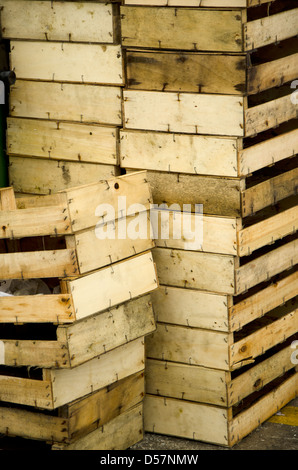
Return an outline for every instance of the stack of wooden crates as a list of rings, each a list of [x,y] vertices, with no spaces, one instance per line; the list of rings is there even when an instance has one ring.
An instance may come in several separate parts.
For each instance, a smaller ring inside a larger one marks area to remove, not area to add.
[[[124,84],[122,53],[120,43],[119,4],[109,1],[69,1],[1,0],[1,23],[3,39],[9,42],[10,54],[10,66],[17,78],[15,85],[11,87],[9,117],[7,121],[7,152],[9,156],[9,179],[17,193],[45,194],[115,176],[119,174],[118,132],[122,124],[121,101],[121,88]]]
[[[144,176],[147,172],[138,172],[46,196],[30,196],[16,199],[12,188],[0,189],[0,278],[12,295],[0,296],[0,434],[39,441],[53,449],[78,450],[82,449],[121,450],[129,447],[143,438],[143,403],[145,391],[144,377],[145,355],[144,337],[156,329],[150,293],[158,287],[156,271],[151,252],[153,243],[149,236],[141,240],[100,238],[98,232],[102,224],[110,233],[125,220],[118,207],[118,196],[125,197],[128,206],[138,199],[143,205],[145,214],[152,200],[149,186]],[[115,217],[98,209],[102,203],[115,209]],[[35,289],[28,285],[29,280],[43,282],[43,288]],[[17,291],[10,282],[19,283]],[[133,221],[133,213],[128,220]]]
[[[201,214],[195,212],[195,204],[203,204],[203,236],[197,249],[184,238],[176,239],[170,226],[176,215],[173,209],[169,215],[170,238],[165,239],[157,233],[157,247],[153,251],[161,287],[152,295],[158,328],[147,340],[145,431],[189,438],[227,446],[235,444],[297,395],[298,379],[295,350],[298,328],[298,257],[297,156],[298,140],[297,117],[298,106],[294,80],[298,78],[298,10],[293,2],[285,0],[125,0],[121,10],[122,45],[125,56],[126,86],[123,92],[123,128],[120,133],[120,162],[125,170],[147,169],[155,204],[173,205],[191,204],[193,224]]]

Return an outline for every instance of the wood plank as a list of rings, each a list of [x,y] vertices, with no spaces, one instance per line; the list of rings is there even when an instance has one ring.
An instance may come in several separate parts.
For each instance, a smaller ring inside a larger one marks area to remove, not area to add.
[[[227,296],[199,291],[192,289],[185,289],[165,286],[161,286],[151,294],[156,321],[191,327],[202,328],[220,331],[228,331],[228,317]]]
[[[140,298],[132,300],[100,314],[75,323],[68,327],[59,327],[57,331],[57,339],[62,341],[65,334],[68,339],[68,346],[71,368],[136,339],[147,335],[155,330],[155,321],[149,294]]]
[[[44,380],[27,379],[5,375],[0,375],[0,391],[1,401],[46,409],[51,409],[53,400],[52,393],[51,382]]]
[[[113,16],[114,11],[113,6],[109,3],[107,4],[95,2],[89,2],[86,4],[82,2],[69,2],[55,1],[54,5],[46,1],[42,1],[2,0],[3,9],[2,14],[2,35],[7,39],[27,39],[59,41],[113,43],[117,37],[114,25]]]
[[[238,341],[230,346],[230,354],[231,368],[236,369],[247,361],[252,361],[257,357],[269,349],[288,338],[297,332],[298,326],[298,309],[296,308],[284,316],[264,327],[252,333],[248,336]]]
[[[0,322],[3,323],[72,323],[75,319],[75,314],[71,296],[67,294],[50,295],[36,296],[22,296],[0,297],[0,308],[1,312],[0,317]]]
[[[238,256],[247,256],[259,248],[272,243],[288,235],[295,233],[298,227],[298,206],[295,206],[281,213],[243,229],[238,232]]]
[[[157,267],[157,271],[160,284],[171,286],[191,288],[226,294],[234,294],[234,257],[226,255],[221,255],[199,252],[195,252],[162,248],[155,248],[153,251],[153,256]]]
[[[97,312],[110,308],[128,300],[152,291],[158,287],[158,283],[156,275],[155,266],[150,252],[145,253],[114,264],[106,268],[100,269],[94,273],[68,282],[69,290],[72,295],[76,311],[76,316],[78,320]]]
[[[275,204],[283,199],[297,194],[297,189],[298,167],[269,179],[251,187],[242,192],[242,214],[244,218],[268,206]]]
[[[232,406],[240,402],[244,398],[262,388],[271,382],[275,379],[294,367],[293,363],[291,361],[291,348],[288,346],[272,356],[249,369],[231,381],[228,387],[228,406]]]
[[[157,323],[156,331],[146,338],[146,352],[147,358],[201,366],[225,370],[229,371],[229,352],[228,341],[229,337],[228,333],[214,331],[168,324]]]
[[[112,45],[82,44],[36,41],[10,41],[10,60],[11,66],[19,79],[42,80],[64,82],[72,82],[102,84],[117,85],[124,85],[123,77],[122,50],[120,45]],[[79,59],[80,67],[76,66]],[[28,56],[32,59],[28,61]]]
[[[154,7],[150,8],[143,7],[123,6],[121,12],[122,44],[126,47],[135,47],[163,49],[216,51],[237,52],[241,52],[242,48],[242,34],[241,11],[219,11],[177,8],[176,10],[169,8],[158,8]]]
[[[244,149],[239,152],[239,163],[240,176],[245,176],[253,172],[277,162],[281,161],[298,153],[298,130],[294,128],[294,130],[259,143],[250,147]]]
[[[228,373],[224,371],[193,365],[189,365],[173,362],[167,362],[159,360],[147,359],[145,371],[146,375],[146,393],[152,395],[157,395],[195,402],[206,403],[222,406],[227,405],[227,395],[226,386]]]
[[[90,394],[66,405],[64,410],[60,408],[58,414],[51,414],[29,409],[23,410],[16,408],[6,408],[2,407],[0,412],[1,418],[1,430],[6,429],[6,434],[19,437],[49,441],[64,442],[62,443],[72,442],[76,439],[107,423],[120,414],[140,403],[144,394],[144,384],[143,371],[123,379],[108,387],[105,387],[96,392]]]
[[[67,451],[106,450],[126,450],[138,442],[143,439],[143,404],[141,403],[122,413],[118,416],[110,421],[105,425],[73,442],[73,443],[67,446],[63,445],[62,447],[56,446],[57,445],[52,446],[52,450],[59,449]]]
[[[135,51],[127,50],[126,57],[127,88],[132,89],[154,91],[172,91],[179,92],[227,94],[244,95],[246,88],[246,64],[244,56],[240,56],[186,52],[148,51]]]
[[[66,249],[60,249],[62,250],[51,251],[53,250],[31,252],[9,253],[0,254],[1,266],[0,271],[1,279],[22,279],[39,278],[60,277],[75,276],[78,272],[78,268],[75,254],[72,250]]]
[[[107,424],[113,419],[142,402],[145,390],[144,377],[144,371],[129,376],[97,391],[88,395],[84,399],[79,399],[67,405],[68,425],[70,442],[98,428]]]
[[[13,118],[7,117],[7,131],[6,135],[7,143],[7,150],[10,155],[17,155],[49,158],[59,160],[68,160],[80,162],[99,163],[114,165],[118,165],[117,128],[113,127],[79,124],[77,123],[55,122],[44,120]]]
[[[55,367],[69,367],[69,360],[67,348],[67,344],[49,340],[18,340],[12,339],[8,340],[1,340],[4,350],[4,356],[1,362],[7,366],[21,367],[21,366],[50,368]]]
[[[152,209],[150,215],[156,246],[161,247],[193,251],[202,251],[212,253],[235,255],[236,251],[236,219],[203,215],[198,213],[188,213],[179,211],[175,211]]]
[[[124,0],[124,5],[132,5],[155,6],[164,6],[195,7],[218,7],[222,8],[231,7],[241,7],[241,8],[254,6],[258,6],[265,3],[268,3],[273,0]]]
[[[133,5],[156,6],[165,6],[194,7],[246,7],[246,0],[124,0],[124,5]],[[255,0],[249,0],[250,2],[257,1]],[[263,0],[257,0],[259,3]],[[264,1],[270,1],[266,0]]]
[[[177,93],[170,92],[168,93],[149,91],[131,90],[124,90],[124,128],[129,129],[149,130],[180,133],[220,135],[227,136],[243,136],[243,98],[239,96],[207,94]],[[247,120],[251,119],[248,115]]]
[[[237,139],[233,138],[204,136],[194,135],[136,131],[120,130],[120,163],[123,168],[141,169],[194,174],[208,175],[229,176],[233,177],[238,176],[237,167]]]
[[[296,272],[262,290],[240,302],[230,307],[230,331],[235,331],[241,329],[246,324],[262,316],[271,310],[276,308],[294,297],[298,291],[298,273]]]
[[[251,136],[277,126],[284,122],[297,118],[297,106],[292,102],[290,94],[267,102],[266,102],[245,110],[245,136]]]
[[[71,230],[69,216],[67,212],[67,206],[59,206],[53,206],[46,209],[42,207],[31,208],[27,209],[7,211],[0,211],[0,238],[21,238],[30,236],[59,235],[71,234]]]
[[[244,28],[245,50],[250,50],[265,46],[289,38],[296,36],[298,33],[298,8],[294,8],[271,16],[269,16],[245,23]]]
[[[99,231],[98,227],[76,234],[74,242],[75,243],[79,267],[81,274],[97,269],[128,258],[140,253],[153,249],[155,244],[151,237],[151,226],[149,214],[146,211],[126,219],[119,219],[114,222],[106,223]]]
[[[93,391],[96,391],[140,371],[144,370],[144,338],[140,338],[114,349],[79,366],[71,369],[51,369],[51,379],[53,386],[53,391],[54,403],[56,408],[86,395]]]
[[[254,260],[247,263],[236,270],[235,275],[236,279],[235,292],[236,295],[246,291],[247,289],[267,280],[279,273],[293,267],[298,261],[298,240],[294,240],[268,253],[261,256]]]
[[[121,89],[116,86],[100,86],[84,84],[60,83],[23,80],[17,80],[10,90],[10,115],[13,117],[24,117],[57,120],[67,120],[85,123],[94,123],[114,125],[122,125],[121,106]]]
[[[295,398],[298,385],[298,372],[282,384],[260,399],[246,411],[242,412],[233,419],[229,426],[230,434],[230,445],[233,445],[247,435],[261,423],[265,421],[294,398]]]
[[[0,210],[3,211],[15,210],[16,208],[16,201],[14,192],[14,188],[10,187],[6,187],[8,188],[0,188]]]
[[[189,401],[146,395],[144,403],[144,431],[151,432],[190,439],[204,441],[221,445],[227,445],[227,434],[228,418],[226,410],[219,407],[195,403]]]
[[[183,208],[183,204],[190,204],[192,213],[196,211],[195,204],[203,204],[203,213],[206,215],[217,215],[227,217],[236,217],[240,215],[240,181],[232,178],[225,178],[207,177],[199,175],[189,175],[178,173],[172,173],[147,171],[147,179],[151,188],[154,204],[158,205],[165,204],[170,207],[173,204],[179,204],[181,211]]]
[[[249,94],[255,94],[273,87],[280,86],[287,82],[294,80],[298,75],[298,69],[297,65],[298,59],[298,53],[296,53],[282,58],[251,67],[249,67],[247,71],[248,75],[247,81],[248,91]]]
[[[138,204],[144,206],[144,208],[149,209],[151,203],[153,202],[150,187],[147,180],[147,176],[146,172],[142,171],[103,180],[77,188],[71,188],[65,191],[68,199],[70,215],[72,222],[72,228],[74,233],[87,228],[94,227],[98,224],[114,221],[121,217],[128,216],[136,212],[135,204],[138,200]],[[102,204],[113,206],[114,211],[103,213],[97,208]]]
[[[9,160],[9,178],[10,182],[14,187],[16,192],[40,195],[45,195],[58,192],[62,190],[96,182],[104,179],[108,179],[119,174],[119,170],[117,166],[111,165],[67,161],[11,156]]]
[[[33,413],[26,410],[5,407],[1,407],[0,412],[0,432],[3,434],[25,438],[29,436],[33,439],[49,441],[56,440],[60,441],[67,438],[67,428],[65,425],[65,419],[55,416],[39,413]]]

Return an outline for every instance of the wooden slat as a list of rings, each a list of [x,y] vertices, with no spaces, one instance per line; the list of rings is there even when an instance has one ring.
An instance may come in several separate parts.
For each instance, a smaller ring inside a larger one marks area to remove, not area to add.
[[[251,261],[237,269],[235,273],[236,280],[235,293],[239,294],[256,285],[269,279],[277,274],[294,266],[298,261],[298,241],[294,240],[278,248]]]
[[[238,341],[230,346],[230,352],[231,368],[237,369],[240,366],[248,361],[252,361],[257,357],[269,349],[288,338],[297,332],[298,326],[298,309],[296,309],[268,325],[252,333],[248,336]]]
[[[69,216],[67,212],[67,207],[59,206],[53,206],[46,209],[41,207],[10,211],[0,211],[0,238],[19,238],[31,236],[56,235],[69,234],[71,231]]]
[[[136,213],[136,208],[134,205],[136,202],[145,209],[149,209],[151,203],[153,203],[151,191],[147,179],[147,175],[145,171],[141,171],[113,178],[102,178],[95,183],[69,189],[64,192],[67,196],[68,200],[73,233],[87,228],[94,227],[98,224],[111,222],[125,216],[129,216]],[[109,205],[116,210],[108,213],[101,213],[97,208],[102,204]]]
[[[71,123],[32,119],[13,118],[7,117],[7,150],[10,155],[20,155],[24,156],[49,158],[59,160],[70,160],[81,162],[97,163],[118,165],[117,130],[115,127],[89,125],[75,123]]]
[[[298,384],[298,372],[279,386],[260,399],[247,410],[237,415],[229,425],[230,435],[230,445],[233,445],[247,435],[254,429],[259,426],[260,423],[265,421],[269,418],[286,404],[296,397]]]
[[[156,263],[158,276],[160,284],[171,286],[192,288],[220,293],[234,294],[234,259],[232,256],[179,250],[175,250],[164,248],[154,248],[153,253],[154,259]]]
[[[225,370],[229,371],[228,346],[228,333],[181,326],[161,323],[157,323],[156,331],[147,337],[146,342],[146,354],[148,358],[201,366]]]
[[[165,6],[194,7],[246,7],[246,0],[124,0],[124,5],[132,5],[155,6]],[[251,3],[255,1],[262,1],[260,0],[249,0]],[[266,0],[264,1],[270,1]]]
[[[238,234],[238,254],[240,257],[249,255],[256,250],[266,245],[268,245],[288,235],[295,233],[298,228],[298,206],[296,206],[272,217],[243,229]]]
[[[205,216],[201,214],[175,212],[166,210],[159,210],[157,209],[150,212],[155,241],[156,246],[177,249],[195,251],[202,251],[212,253],[234,255],[236,254],[236,219],[211,216]]]
[[[4,6],[1,17],[3,38],[12,39],[28,39],[58,41],[89,42],[110,43],[115,41],[117,37],[114,25],[113,11],[113,6],[109,3],[105,4],[96,2],[90,2],[86,3],[78,2],[69,2],[55,1],[54,3],[43,1],[2,0],[1,4]]]
[[[219,11],[177,8],[176,10],[169,8],[153,8],[126,6],[121,7],[121,14],[122,42],[123,46],[163,49],[193,50],[214,51],[241,52],[242,48],[242,34],[241,11]]]
[[[56,295],[30,296],[31,295],[23,296],[0,297],[0,322],[7,323],[52,323],[72,323],[75,319],[75,315],[71,296],[67,294],[58,294]]]
[[[266,180],[263,182],[249,188],[242,192],[242,216],[245,217],[250,215],[268,206],[275,204],[283,199],[297,194],[298,168],[294,168],[294,169],[283,173],[279,175]]]
[[[245,176],[253,172],[272,164],[292,156],[298,153],[298,130],[297,129],[264,141],[250,147],[245,148],[239,152],[239,160],[240,164],[239,166],[240,176]]]
[[[196,403],[185,400],[180,400],[155,396],[151,395],[146,395],[144,403],[144,421],[145,431],[190,439],[199,440],[221,445],[227,445],[227,434],[228,420],[227,411],[219,407]]]
[[[165,397],[177,398],[183,400],[189,400],[194,402],[207,403],[222,406],[227,405],[227,399],[226,386],[228,373],[224,371],[210,368],[161,360],[147,359],[145,371],[146,373],[146,394],[159,395]]]
[[[46,159],[11,156],[9,160],[9,178],[10,182],[14,187],[16,192],[39,195],[46,195],[70,188],[93,183],[97,181],[109,179],[119,174],[119,170],[117,166],[113,165],[98,164]]]
[[[298,273],[296,272],[262,290],[231,307],[230,308],[230,331],[238,330],[248,323],[260,317],[291,299],[298,293]]]
[[[131,375],[144,370],[144,338],[140,338],[114,349],[102,355],[71,369],[51,369],[51,380],[53,388],[53,395],[55,408],[62,406],[86,395],[92,391],[96,391]]]
[[[0,389],[1,401],[6,402],[37,407],[45,409],[51,409],[53,400],[52,394],[51,381],[39,380],[15,377],[7,375],[0,375]]]
[[[14,188],[10,187],[6,187],[8,188],[0,188],[0,210],[3,211],[8,211],[16,209],[16,201],[14,192]]]
[[[17,80],[15,85],[11,86],[10,101],[10,115],[13,117],[21,117],[36,118],[56,120],[67,120],[85,123],[95,123],[115,125],[122,125],[121,112],[121,91],[119,87],[113,86],[100,86],[84,84],[79,84],[31,81]]]
[[[181,211],[183,208],[183,204],[190,204],[192,212],[196,211],[195,204],[203,204],[203,214],[217,215],[228,217],[236,217],[240,215],[240,181],[233,178],[225,178],[207,177],[199,175],[191,175],[179,173],[172,173],[147,171],[147,179],[151,187],[154,203],[158,205],[165,204],[170,207],[173,204],[179,204]]]
[[[123,85],[123,81],[122,50],[120,45],[111,45],[83,44],[30,41],[11,41],[10,46],[10,60],[11,66],[19,79],[23,79],[87,83],[118,85]],[[78,68],[78,61],[81,63]],[[27,61],[30,56],[31,60]]]
[[[9,253],[0,254],[0,273],[1,279],[20,279],[37,278],[64,277],[77,275],[78,271],[76,256],[72,250],[68,249],[60,249],[62,250],[50,251],[52,250],[31,252]]]
[[[64,336],[68,338],[67,342],[71,368],[74,367],[136,339],[147,335],[151,333],[155,330],[155,320],[149,294],[143,296],[108,310],[90,318],[85,319],[70,326],[64,327],[60,326],[57,331],[57,340],[62,342]]]
[[[243,98],[239,96],[225,95],[180,93],[175,93],[171,92],[167,93],[150,91],[128,90],[124,90],[124,124],[126,129],[152,130],[176,133],[203,134],[231,136],[243,136]]]
[[[228,406],[232,406],[240,402],[244,398],[261,389],[275,379],[294,367],[293,363],[291,361],[291,348],[288,346],[277,353],[261,362],[255,366],[249,369],[232,380],[228,387]]]
[[[151,227],[149,214],[143,212],[132,217],[118,220],[104,225],[99,233],[98,227],[80,233],[75,235],[75,243],[79,267],[81,274],[106,266],[154,248],[155,244],[151,237]],[[105,239],[105,232],[107,234]]]
[[[127,88],[153,91],[168,91],[200,93],[232,94],[241,95],[246,91],[246,77],[245,73],[246,67],[245,57],[241,56],[185,52],[133,51],[127,50],[126,58]]]
[[[3,365],[18,367],[24,366],[33,367],[43,367],[47,368],[58,367],[69,367],[69,360],[67,348],[67,344],[49,340],[20,340],[16,341],[15,339],[8,340],[1,340],[1,344],[3,344],[4,352]]]
[[[123,450],[125,451],[143,439],[143,404],[139,402],[139,404],[124,412],[107,423],[103,426],[85,435],[68,445],[60,445],[56,444],[52,446],[52,450],[78,451],[91,450],[97,451],[100,450],[107,451],[114,450],[118,451]]]
[[[298,8],[294,8],[291,10],[285,11],[274,15],[248,22],[244,27],[245,50],[250,50],[265,46],[282,40],[296,36],[298,33]]]
[[[26,410],[3,407],[0,410],[0,433],[12,436],[16,436],[24,438],[30,437],[32,439],[55,441],[62,441],[68,437],[67,427],[65,425],[65,419],[55,416],[48,415],[40,413],[33,413]]]
[[[270,88],[282,85],[285,83],[295,79],[298,75],[298,55],[297,53],[272,61],[268,62],[248,68],[248,72],[247,85],[249,94],[255,94]]]
[[[271,101],[249,108],[245,110],[245,136],[251,136],[269,129],[289,120],[297,117],[297,106],[292,102],[290,94]]]
[[[199,291],[192,289],[185,289],[165,286],[161,286],[151,294],[156,320],[163,323],[168,323],[191,327],[203,328],[212,330],[223,331],[228,331],[228,315],[227,296]]]
[[[73,281],[69,281],[69,288],[72,295],[76,311],[76,318],[80,319],[111,307],[154,290],[158,287],[154,263],[150,251],[126,260],[101,269],[92,274],[77,279]]]
[[[229,176],[233,177],[238,176],[237,171],[237,139],[233,138],[178,134],[141,131],[120,130],[120,163],[123,168],[141,169],[194,174],[208,175]]]
[[[68,418],[68,425],[70,442],[86,434],[99,427],[107,425],[113,419],[142,402],[144,394],[144,372],[140,371],[99,390],[88,395],[84,398],[77,400],[66,405]]]

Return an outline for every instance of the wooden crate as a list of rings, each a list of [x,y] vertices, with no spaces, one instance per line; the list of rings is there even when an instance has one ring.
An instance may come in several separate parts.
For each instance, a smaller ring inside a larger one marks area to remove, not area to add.
[[[298,376],[297,372],[289,375],[285,374],[281,383],[274,384],[261,394],[254,394],[251,402],[246,403],[247,408],[234,414],[232,409],[218,406],[181,399],[171,398],[147,394],[145,400],[144,413],[145,431],[203,441],[219,445],[231,447],[257,428],[260,424],[268,419],[290,401],[297,396],[297,385]]]
[[[297,395],[297,374],[292,356],[298,331],[297,312],[297,113],[292,84],[297,75],[297,11],[292,2],[277,0],[273,2],[235,1],[126,0],[121,8],[122,38],[127,81],[123,94],[123,127],[120,131],[120,165],[128,172],[146,168],[156,209],[154,255],[160,286],[151,296],[157,321],[156,331],[146,339],[147,371],[144,419],[146,431],[199,440],[221,445],[233,446]],[[188,211],[188,220],[183,219],[182,210]]]
[[[151,252],[154,245],[150,232],[151,228],[147,213],[152,199],[144,171],[133,175],[126,175],[62,192],[58,194],[49,196],[15,198],[13,188],[8,188],[0,190],[1,208],[1,257],[0,279],[7,280],[46,279],[50,287],[48,296],[22,295],[1,298],[1,323],[71,323],[148,293],[158,286],[156,271]],[[101,227],[111,227],[116,230],[123,223],[131,224],[136,222],[141,213],[137,213],[133,207],[137,199],[148,223],[146,237],[142,239],[100,237],[96,231]],[[52,289],[55,285],[60,289],[60,293],[55,293]],[[105,212],[98,209],[104,202]],[[105,286],[102,291],[98,291],[97,285]],[[108,204],[111,210],[106,212]]]
[[[297,32],[297,9],[287,10],[294,5],[290,3],[275,1],[268,13],[267,5],[261,5],[259,9],[246,10],[248,5],[240,4],[238,10],[222,9],[184,8],[180,6],[176,8],[136,6],[123,6],[121,10],[122,26],[122,44],[126,47],[161,49],[218,51],[223,52],[245,52],[295,36]],[[146,2],[142,1],[133,3],[145,4],[150,6],[157,2]],[[218,7],[227,7],[217,2],[212,2]],[[284,12],[284,5],[289,7]]]
[[[17,1],[3,0],[1,14],[2,32],[10,48],[10,68],[15,72],[17,80],[9,92],[9,116],[7,124],[7,151],[9,158],[9,184],[15,187],[17,192],[32,194],[47,194],[108,178],[120,174],[119,163],[118,132],[122,122],[121,100],[124,83],[122,50],[120,42],[120,27],[119,2],[56,2],[54,6],[50,0],[36,1]],[[26,21],[31,28],[23,28]]]
[[[32,407],[20,406],[15,406],[2,404],[0,413],[1,417],[1,433],[5,435],[37,440],[44,441],[52,445],[56,445],[60,444],[67,445],[74,444],[83,437],[88,435],[96,429],[102,429],[112,420],[135,407],[142,404],[144,397],[144,372],[140,371],[115,382],[98,390],[88,394],[78,400],[74,400],[64,406],[60,406],[53,412],[45,412]]]
[[[68,369],[58,368],[39,368],[19,367],[1,366],[0,385],[2,402],[12,403],[45,410],[54,410],[111,384],[131,375],[144,370],[144,337],[140,337],[119,346],[107,352],[94,357],[88,361],[73,368]]]
[[[156,327],[150,296],[145,295],[99,313],[79,322],[74,323],[68,326],[62,325],[57,326],[46,323],[42,325],[31,324],[6,326],[3,322],[0,326],[1,364],[14,367],[26,366],[44,368],[72,368],[133,340],[153,332]],[[22,313],[18,318],[22,318]],[[23,303],[21,298],[19,302]]]

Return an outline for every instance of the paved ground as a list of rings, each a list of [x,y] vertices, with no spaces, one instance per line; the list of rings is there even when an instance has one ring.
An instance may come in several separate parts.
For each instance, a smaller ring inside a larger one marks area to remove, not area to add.
[[[276,415],[270,420],[262,424],[258,428],[245,438],[238,444],[231,449],[227,448],[208,444],[201,442],[146,433],[143,440],[131,448],[135,450],[190,450],[194,451],[199,450],[283,450],[298,450],[298,397]]]

